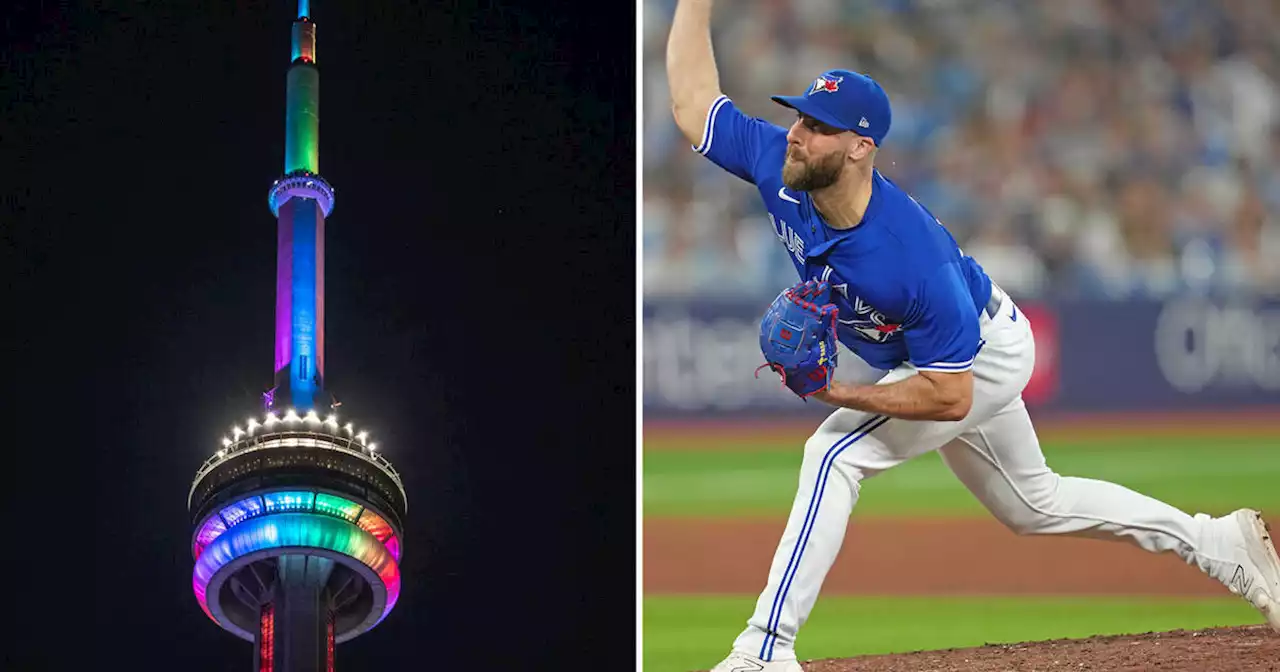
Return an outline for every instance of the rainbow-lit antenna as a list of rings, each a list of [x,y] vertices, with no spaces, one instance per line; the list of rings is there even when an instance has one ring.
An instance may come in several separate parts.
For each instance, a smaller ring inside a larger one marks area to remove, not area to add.
[[[323,255],[326,221],[334,207],[334,190],[320,174],[319,155],[319,71],[317,63],[317,26],[310,16],[310,0],[299,0],[297,17],[292,24],[291,58],[286,77],[286,101],[284,173],[269,189],[269,203],[272,214],[278,218],[279,259],[292,261],[277,263],[274,397],[271,405],[290,406],[302,413],[315,409],[329,398],[324,388],[324,310]]]

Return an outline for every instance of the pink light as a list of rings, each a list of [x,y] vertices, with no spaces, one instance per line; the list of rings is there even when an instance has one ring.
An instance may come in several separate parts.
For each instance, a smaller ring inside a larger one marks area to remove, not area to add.
[[[325,328],[325,287],[324,283],[325,249],[325,218],[322,210],[317,209],[315,238],[316,252],[315,302],[316,308],[315,328],[316,340],[315,360],[318,374],[323,385],[324,377]]]
[[[278,221],[277,275],[275,337],[275,372],[288,367],[292,356],[292,291],[293,245],[293,227],[292,218],[288,212],[281,212]],[[291,207],[292,203],[286,203],[283,209]]]

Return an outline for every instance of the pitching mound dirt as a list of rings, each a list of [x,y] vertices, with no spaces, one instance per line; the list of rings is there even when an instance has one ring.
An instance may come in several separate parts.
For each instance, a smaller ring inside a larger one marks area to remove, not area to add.
[[[1241,627],[1117,636],[1100,636],[1075,640],[1059,640],[851,658],[802,661],[805,672],[1014,672],[1084,670],[1115,672],[1157,670],[1164,672],[1280,672],[1280,635],[1266,626]]]

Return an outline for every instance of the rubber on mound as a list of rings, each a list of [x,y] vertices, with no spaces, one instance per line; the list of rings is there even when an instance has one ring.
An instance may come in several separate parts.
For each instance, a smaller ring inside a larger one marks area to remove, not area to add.
[[[1099,636],[1082,639],[1066,639],[898,654],[875,655],[855,658],[801,661],[806,672],[1029,672],[1079,670],[1118,672],[1157,670],[1164,672],[1280,672],[1280,635],[1265,625],[1187,631],[1183,630],[1135,635]]]

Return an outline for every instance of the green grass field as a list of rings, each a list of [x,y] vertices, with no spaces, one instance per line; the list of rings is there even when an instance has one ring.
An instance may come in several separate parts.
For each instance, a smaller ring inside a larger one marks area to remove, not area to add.
[[[1230,436],[1211,440],[1199,437],[1148,439],[1134,438],[1083,443],[1046,443],[1043,449],[1049,464],[1057,473],[1112,481],[1185,509],[1224,512],[1243,506],[1280,511],[1280,438]],[[645,516],[699,516],[785,515],[794,495],[801,454],[799,446],[742,444],[740,450],[730,450],[701,443],[670,444],[661,451],[645,451],[643,473]],[[936,453],[929,453],[864,482],[857,510],[858,516],[986,516],[980,504],[961,486]]]
[[[823,596],[819,600],[796,642],[801,660],[969,646],[1108,634],[1159,631],[1259,623],[1259,615],[1237,598],[1208,599],[1022,598],[955,598]],[[649,596],[644,599],[644,669],[648,672],[682,672],[711,669],[725,654],[753,608],[754,596]]]
[[[1258,623],[1261,617],[1239,598],[1206,599],[1083,597],[900,598],[832,596],[822,596],[798,640],[801,658],[821,658],[981,645],[991,643]],[[1113,481],[1188,510],[1219,514],[1244,506],[1280,513],[1280,434],[1252,436],[1129,437],[1106,440],[1045,441],[1044,450],[1050,466],[1060,473]],[[731,446],[708,444],[707,439],[665,441],[662,449],[644,453],[643,496],[645,517],[693,517],[785,516],[793,498],[803,436],[791,444],[739,442]],[[650,672],[670,672],[707,669],[720,660],[749,615],[755,596],[687,596],[645,595],[643,627],[644,669]],[[987,517],[987,513],[951,474],[936,454],[928,454],[865,482],[856,516]]]

